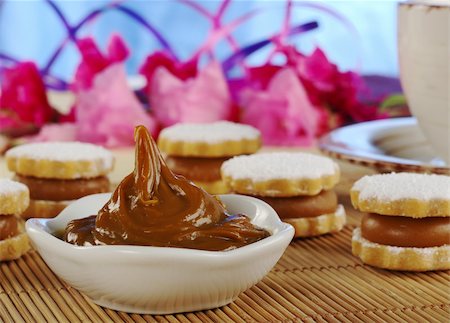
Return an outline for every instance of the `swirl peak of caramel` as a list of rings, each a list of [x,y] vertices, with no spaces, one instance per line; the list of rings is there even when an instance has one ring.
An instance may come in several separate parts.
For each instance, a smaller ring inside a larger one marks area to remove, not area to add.
[[[244,215],[228,215],[220,201],[184,178],[173,174],[167,166],[158,149],[156,144],[144,126],[138,126],[135,131],[136,150],[134,171],[123,179],[112,195],[111,199],[105,204],[95,217],[72,221],[66,229],[65,240],[78,245],[95,244],[122,245],[138,245],[176,247],[210,250],[224,250],[236,248],[259,240],[269,235],[267,231],[254,227]],[[94,223],[95,218],[95,228],[90,228]]]

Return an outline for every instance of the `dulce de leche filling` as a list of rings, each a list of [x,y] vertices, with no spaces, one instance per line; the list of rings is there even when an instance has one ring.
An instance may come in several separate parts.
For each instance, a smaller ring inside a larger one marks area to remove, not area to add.
[[[72,200],[80,198],[91,194],[109,192],[110,190],[110,183],[108,178],[104,176],[88,179],[61,180],[59,179],[44,179],[19,175],[15,175],[14,180],[15,180],[24,184],[30,189],[30,198],[36,200],[61,201]]]
[[[19,229],[18,220],[16,216],[12,215],[0,215],[0,241],[13,237],[19,234]]]
[[[268,232],[253,225],[245,215],[229,215],[220,201],[191,183],[183,177],[174,175],[168,167],[159,152],[155,143],[144,126],[138,126],[135,132],[136,148],[135,169],[131,174],[124,178],[115,191],[111,198],[95,216],[72,221],[67,226],[64,237],[65,241],[78,245],[137,245],[167,247],[176,247],[216,251],[234,249],[254,242],[269,236]]]
[[[315,196],[278,197],[257,197],[272,206],[281,219],[316,217],[321,215],[333,213],[335,212],[338,204],[337,196],[334,191],[330,190],[331,191],[323,191],[319,194]]]
[[[361,224],[361,236],[369,241],[385,245],[401,247],[433,247],[442,246],[450,243],[450,217],[444,217],[414,218],[399,216],[387,216],[370,213],[364,215]]]
[[[214,181],[221,180],[220,168],[223,162],[230,158],[229,157],[217,158],[208,158],[186,157],[177,157],[169,156],[166,158],[166,162],[170,169],[175,173],[183,176],[191,180],[203,181],[208,182]]]

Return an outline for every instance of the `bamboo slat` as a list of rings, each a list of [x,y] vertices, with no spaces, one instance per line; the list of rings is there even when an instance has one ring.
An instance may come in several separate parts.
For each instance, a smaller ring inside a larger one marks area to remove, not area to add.
[[[450,318],[450,287],[449,272],[414,273],[386,271],[366,266],[350,254],[350,240],[352,227],[348,226],[341,233],[291,242],[285,254],[273,270],[259,283],[241,295],[235,302],[221,308],[199,312],[168,315],[142,315],[119,312],[97,306],[86,297],[56,277],[46,265],[35,250],[30,252],[17,261],[5,262],[0,264],[0,322],[33,322],[37,321],[80,322],[223,322],[229,321],[242,322],[298,321],[313,322],[345,322],[366,321],[389,322],[448,322]]]
[[[393,272],[374,268],[363,264],[351,254],[351,231],[358,224],[360,215],[351,208],[348,192],[354,181],[371,172],[366,168],[341,163],[342,177],[336,191],[348,214],[348,225],[342,232],[332,235],[293,241],[274,269],[261,282],[242,294],[235,302],[223,307],[199,312],[164,315],[141,315],[118,312],[97,306],[86,297],[54,275],[36,251],[32,251],[15,261],[0,263],[0,322],[199,322],[271,322],[275,321],[334,322],[450,322],[450,280],[448,271],[421,273]],[[132,150],[115,152],[118,167],[111,176],[113,182],[119,182],[132,168]],[[0,176],[9,177],[4,161],[0,157]]]

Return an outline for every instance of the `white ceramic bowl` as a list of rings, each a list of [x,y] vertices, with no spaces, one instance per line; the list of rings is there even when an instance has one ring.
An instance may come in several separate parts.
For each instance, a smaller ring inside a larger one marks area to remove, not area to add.
[[[450,87],[449,83],[450,73],[450,0],[416,0],[399,3],[398,12],[398,48],[401,83],[412,113],[417,119],[420,126],[429,143],[440,157],[444,159],[450,166]]]
[[[281,222],[274,210],[267,204],[255,198],[238,195],[222,195],[221,199],[231,213],[242,213],[248,215],[253,223],[271,232],[271,236],[249,245],[226,252],[218,252],[176,248],[135,246],[102,246],[78,247],[65,242],[54,236],[62,232],[69,221],[95,214],[109,200],[110,194],[95,194],[78,200],[70,205],[54,219],[31,219],[26,222],[26,230],[34,246],[48,265],[57,275],[92,299],[95,303],[113,309],[127,312],[153,314],[162,314],[201,310],[223,306],[231,302],[242,292],[254,285],[266,275],[277,262],[293,238],[294,228],[288,224]]]

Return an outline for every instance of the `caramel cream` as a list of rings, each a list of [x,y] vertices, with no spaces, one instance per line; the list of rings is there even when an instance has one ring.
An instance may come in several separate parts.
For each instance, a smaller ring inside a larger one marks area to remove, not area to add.
[[[0,241],[3,240],[13,237],[19,234],[19,230],[18,219],[13,215],[0,215]]]
[[[401,247],[435,247],[450,244],[450,217],[444,217],[413,218],[400,216],[387,216],[370,213],[363,216],[361,227],[361,233],[362,237],[369,241],[385,245]]]
[[[168,156],[166,159],[167,164],[171,170],[175,173],[186,177],[191,180],[203,181],[207,182],[221,180],[220,168],[222,164],[225,160],[229,159],[229,157],[219,158],[208,158],[186,157],[178,157]]]
[[[321,215],[333,213],[336,211],[338,203],[336,193],[331,190],[329,191],[323,191],[319,194],[314,196],[279,197],[258,197],[273,207],[281,219],[303,218],[316,217]]]
[[[25,176],[15,175],[14,180],[15,180],[24,184],[30,189],[30,198],[36,200],[61,201],[72,200],[80,198],[91,194],[109,192],[110,190],[110,183],[108,178],[103,176],[95,178],[87,179],[64,180],[56,179],[44,179]]]
[[[252,225],[247,217],[243,215],[228,215],[224,207],[219,200],[213,197],[200,188],[192,184],[183,177],[176,176],[170,171],[145,127],[140,126],[135,129],[136,148],[135,165],[134,171],[121,182],[110,199],[96,215],[84,219],[71,221],[66,228],[64,239],[68,242],[78,245],[97,245],[101,244],[114,245],[138,245],[168,247],[178,247],[216,251],[232,249],[246,245],[267,237],[269,233]]]

